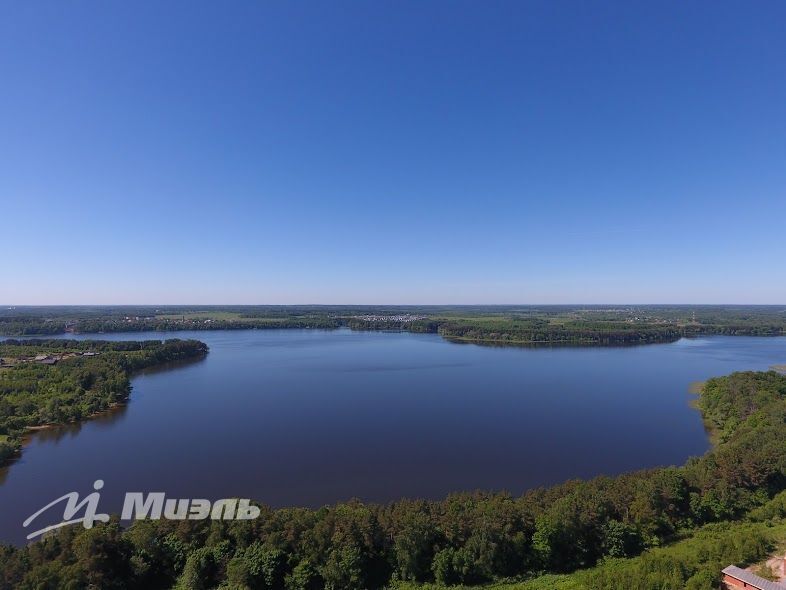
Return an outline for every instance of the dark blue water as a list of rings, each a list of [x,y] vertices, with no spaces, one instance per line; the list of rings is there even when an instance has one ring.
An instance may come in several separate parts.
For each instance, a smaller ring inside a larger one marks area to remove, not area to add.
[[[786,338],[716,337],[647,346],[619,348],[496,348],[449,343],[434,335],[337,331],[284,330],[100,335],[112,339],[195,337],[208,343],[212,352],[203,361],[135,376],[130,403],[121,410],[82,425],[34,435],[18,461],[0,475],[0,540],[18,542],[24,538],[23,519],[68,490],[87,494],[94,479],[105,479],[101,510],[119,511],[125,491],[164,491],[168,497],[195,498],[250,497],[275,506],[316,506],[356,497],[370,501],[386,501],[406,497],[441,497],[454,490],[505,489],[515,493],[540,485],[658,465],[677,464],[708,449],[708,440],[688,392],[690,383],[737,370],[761,370],[786,361]]]

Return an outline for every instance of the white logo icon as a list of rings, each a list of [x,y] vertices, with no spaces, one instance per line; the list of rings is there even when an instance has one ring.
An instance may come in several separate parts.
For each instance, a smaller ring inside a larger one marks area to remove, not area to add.
[[[32,539],[45,533],[62,527],[81,522],[86,529],[91,529],[96,521],[109,522],[109,514],[97,513],[100,496],[99,490],[103,489],[104,481],[99,479],[94,482],[93,486],[96,491],[87,495],[80,503],[78,492],[70,492],[51,502],[39,510],[24,521],[23,526],[27,527],[39,516],[54,506],[64,501],[67,502],[63,511],[63,520],[59,523],[42,528],[27,535],[28,540]],[[84,507],[84,516],[80,518],[73,518]]]

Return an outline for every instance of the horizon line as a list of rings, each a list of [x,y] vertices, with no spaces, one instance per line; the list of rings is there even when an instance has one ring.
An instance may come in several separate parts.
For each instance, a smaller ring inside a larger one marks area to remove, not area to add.
[[[477,307],[481,306],[490,307],[511,307],[515,306],[536,307],[560,306],[565,307],[600,306],[711,306],[717,307],[724,306],[762,306],[771,307],[786,306],[786,303],[735,303],[731,302],[717,303],[708,303],[650,302],[646,303],[624,302],[596,302],[592,303],[66,303],[0,304],[0,308],[9,309],[23,307],[395,307]]]

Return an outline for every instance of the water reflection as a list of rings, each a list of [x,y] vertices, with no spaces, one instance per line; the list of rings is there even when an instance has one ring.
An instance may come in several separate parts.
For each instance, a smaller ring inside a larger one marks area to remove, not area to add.
[[[136,372],[133,376],[148,375],[154,375],[160,373],[166,372],[204,363],[207,357],[208,356],[201,356],[199,357],[183,359],[167,362],[156,366],[148,367]]]

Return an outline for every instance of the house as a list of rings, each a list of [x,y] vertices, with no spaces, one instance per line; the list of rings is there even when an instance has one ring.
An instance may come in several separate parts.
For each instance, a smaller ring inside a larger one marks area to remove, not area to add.
[[[732,565],[721,571],[723,575],[721,585],[722,590],[735,590],[740,589],[763,590],[786,590],[786,586],[767,580],[748,571]]]
[[[53,365],[57,363],[58,359],[52,357],[48,355],[39,355],[34,358],[34,360],[36,363],[48,365]]]

